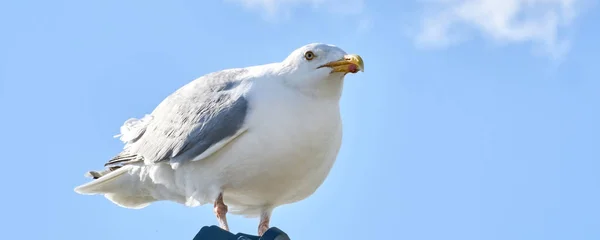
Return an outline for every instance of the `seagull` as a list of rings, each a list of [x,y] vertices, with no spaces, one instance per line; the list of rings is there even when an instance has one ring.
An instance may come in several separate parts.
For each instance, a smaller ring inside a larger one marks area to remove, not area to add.
[[[227,213],[260,219],[258,226],[258,235],[262,236],[269,228],[271,214],[276,207],[300,201],[312,195],[326,179],[338,155],[342,138],[342,124],[339,104],[346,75],[364,71],[364,64],[361,56],[347,53],[337,46],[323,43],[311,43],[295,49],[281,62],[238,68],[226,69],[206,74],[184,85],[160,102],[151,113],[139,118],[131,118],[125,121],[117,135],[124,145],[122,151],[104,164],[104,170],[86,172],[92,180],[76,187],[75,192],[86,195],[101,195],[122,208],[140,209],[158,201],[170,201],[190,207],[212,204],[219,226],[228,232]]]

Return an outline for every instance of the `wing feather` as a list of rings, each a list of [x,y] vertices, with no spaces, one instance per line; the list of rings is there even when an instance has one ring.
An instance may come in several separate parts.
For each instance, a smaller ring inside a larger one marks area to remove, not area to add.
[[[122,165],[142,161],[146,164],[152,164],[169,160],[173,164],[179,164],[183,162],[202,159],[213,153],[246,130],[245,121],[248,109],[248,102],[245,95],[250,86],[249,81],[244,81],[245,69],[231,69],[209,74],[195,80],[179,89],[160,103],[152,113],[141,119],[129,119],[121,128],[120,138],[125,144],[124,150],[114,158],[107,162],[104,166]]]

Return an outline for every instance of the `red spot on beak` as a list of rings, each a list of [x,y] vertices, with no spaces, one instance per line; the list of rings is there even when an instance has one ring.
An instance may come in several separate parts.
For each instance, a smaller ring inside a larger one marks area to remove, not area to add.
[[[348,71],[352,73],[357,73],[358,71],[358,66],[354,64],[349,64],[348,67]]]

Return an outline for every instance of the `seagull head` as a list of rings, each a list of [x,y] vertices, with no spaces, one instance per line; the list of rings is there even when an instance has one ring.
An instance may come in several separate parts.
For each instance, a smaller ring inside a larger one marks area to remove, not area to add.
[[[288,84],[307,91],[311,90],[323,92],[327,90],[336,91],[341,87],[343,78],[349,73],[364,72],[364,64],[361,56],[354,54],[349,54],[340,48],[334,45],[319,43],[312,43],[296,49],[281,63],[281,69],[280,74],[284,76],[284,79]]]

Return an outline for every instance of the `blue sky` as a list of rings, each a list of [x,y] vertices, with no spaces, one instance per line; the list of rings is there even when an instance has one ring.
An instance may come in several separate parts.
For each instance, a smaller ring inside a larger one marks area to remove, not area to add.
[[[366,72],[348,77],[341,102],[345,135],[337,163],[321,188],[307,200],[275,209],[272,224],[288,232],[294,239],[383,239],[388,234],[400,239],[500,239],[600,239],[600,149],[600,69],[597,62],[600,51],[599,15],[595,1],[569,0],[524,1],[481,0],[349,1],[304,0],[286,1],[251,0],[199,1],[179,0],[169,1],[25,1],[0,2],[0,94],[3,160],[2,186],[4,193],[0,199],[6,239],[191,239],[202,226],[217,224],[210,205],[192,209],[164,201],[139,211],[120,208],[99,196],[78,196],[72,189],[87,180],[83,172],[97,168],[121,149],[120,142],[112,137],[126,119],[148,113],[167,95],[192,79],[216,70],[280,61],[296,47],[313,42],[331,43],[364,57]],[[257,220],[228,216],[233,232],[256,233]]]

